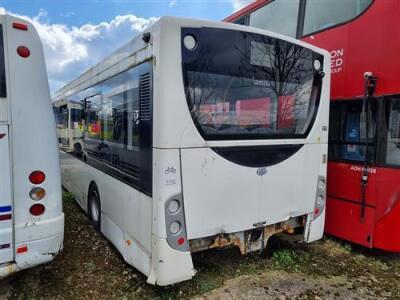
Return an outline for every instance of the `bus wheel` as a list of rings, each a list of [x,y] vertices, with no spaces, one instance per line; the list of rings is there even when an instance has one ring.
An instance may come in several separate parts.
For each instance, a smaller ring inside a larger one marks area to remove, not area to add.
[[[80,143],[76,143],[75,145],[74,143],[74,155],[81,158],[83,153],[82,152],[82,147]]]
[[[101,217],[101,211],[100,198],[98,190],[96,185],[92,184],[90,188],[88,206],[88,214],[93,225],[97,231],[100,231]]]

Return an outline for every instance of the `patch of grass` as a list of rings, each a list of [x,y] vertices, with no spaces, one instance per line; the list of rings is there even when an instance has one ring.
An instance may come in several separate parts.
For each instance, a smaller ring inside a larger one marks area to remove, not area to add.
[[[350,244],[345,243],[344,242],[343,247],[347,252],[351,252],[352,250],[352,248]]]
[[[310,256],[307,252],[297,250],[289,249],[283,249],[273,252],[272,257],[272,264],[275,268],[282,269],[291,270],[296,272],[300,271],[300,267],[308,264],[310,260]]]
[[[96,269],[96,265],[93,261],[89,260],[89,261],[83,263],[83,265],[85,269],[88,273],[94,273],[92,272]]]
[[[290,267],[295,266],[296,262],[296,256],[297,256],[295,251],[287,249],[282,249],[284,250],[275,251],[272,256],[273,261],[274,265],[285,267]]]
[[[207,278],[209,279],[200,280],[202,281],[198,282],[199,292],[201,293],[205,293],[214,289],[218,287],[219,286],[216,282],[216,281],[211,278]]]
[[[74,197],[73,193],[65,191],[63,191],[62,197],[65,202],[70,202],[74,201],[75,197]]]

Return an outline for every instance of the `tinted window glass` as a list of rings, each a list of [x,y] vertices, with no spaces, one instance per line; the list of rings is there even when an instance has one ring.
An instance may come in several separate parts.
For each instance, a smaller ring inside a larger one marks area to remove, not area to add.
[[[264,29],[292,37],[296,37],[297,25],[299,6],[299,0],[275,0],[268,4],[255,11],[250,14],[250,20],[249,24],[250,26]]]
[[[313,68],[313,59],[319,59],[322,63],[322,56],[314,53],[310,50],[284,41],[260,35],[220,29],[204,28],[200,29],[185,29],[188,34],[197,36],[198,44],[195,50],[188,50],[182,44],[185,90],[191,115],[200,132],[205,139],[245,139],[260,138],[305,137],[313,122],[318,106],[321,80]],[[227,41],[221,44],[221,40]]]
[[[56,118],[57,128],[67,128],[68,126],[68,110],[67,105],[65,105],[58,107],[54,108],[56,113],[55,118]]]
[[[247,16],[245,16],[239,19],[234,21],[235,24],[243,25],[247,25]]]
[[[388,164],[400,166],[400,97],[395,99],[391,99],[390,104],[389,116],[388,133],[387,137],[386,158],[386,163]]]
[[[323,30],[332,27],[336,25],[350,20],[361,14],[371,3],[374,0],[307,0],[304,23],[304,35]]]
[[[111,142],[115,142],[128,145],[137,144],[138,140],[137,135],[137,130],[139,111],[139,94],[138,90],[139,82],[139,70],[136,68],[122,73],[111,78],[103,82],[97,86],[90,88],[101,94],[86,97],[86,117],[88,126],[87,130],[89,138],[96,138]]]
[[[366,150],[368,150],[368,156],[370,162],[374,161],[375,153],[376,104],[374,101],[368,106],[369,114],[369,124],[368,145],[368,149],[366,149],[367,142],[366,129],[366,117],[362,113],[362,101],[346,101],[339,103],[334,103],[331,105],[330,124],[330,130],[329,134],[330,140],[329,153],[330,159],[334,159],[356,161],[364,161]]]
[[[73,95],[67,100],[71,103],[80,99],[84,99],[84,118],[81,122],[84,129],[83,144],[84,159],[90,164],[134,187],[148,194],[152,194],[152,69],[152,62],[147,62],[123,72],[108,79],[77,94]],[[79,119],[78,110],[75,117],[71,117]]]
[[[86,127],[86,132],[87,136],[91,138],[95,138],[99,139],[102,138],[101,131],[102,133],[101,126],[101,113],[100,113],[102,109],[101,102],[101,95],[99,94],[97,95],[91,96],[86,98],[85,102],[86,110],[85,110],[87,129]]]

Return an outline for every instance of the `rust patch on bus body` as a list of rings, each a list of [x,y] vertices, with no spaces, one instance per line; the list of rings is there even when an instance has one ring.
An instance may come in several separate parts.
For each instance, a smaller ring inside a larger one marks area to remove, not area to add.
[[[266,246],[270,237],[278,233],[286,232],[289,234],[293,234],[296,228],[304,226],[306,221],[306,215],[287,220],[279,223],[256,228],[241,232],[231,233],[223,233],[215,235],[211,237],[190,240],[190,251],[193,253],[210,249],[233,247],[238,247],[242,255],[257,251],[262,251]]]

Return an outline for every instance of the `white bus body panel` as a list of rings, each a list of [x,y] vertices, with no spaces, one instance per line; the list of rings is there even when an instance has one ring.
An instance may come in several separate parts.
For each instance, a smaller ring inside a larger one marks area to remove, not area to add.
[[[0,125],[0,219],[3,215],[3,218],[7,216],[7,218],[0,220],[0,245],[2,246],[0,249],[0,264],[12,261],[14,257],[13,236],[12,206],[12,187],[11,178],[10,161],[8,127],[7,125]]]
[[[10,156],[12,168],[9,176],[12,176],[12,207],[13,215],[15,256],[13,264],[0,267],[0,276],[4,276],[16,271],[37,265],[51,260],[62,248],[64,221],[64,215],[62,211],[61,188],[61,183],[57,140],[53,110],[52,109],[42,45],[34,26],[27,21],[9,16],[1,16],[0,18],[3,28],[6,68],[8,114]],[[45,207],[45,212],[40,216],[36,217],[30,214],[29,210],[34,201],[30,198],[29,194],[34,185],[29,180],[29,175],[36,170],[41,170],[46,174],[46,180],[39,186],[45,189],[47,195],[40,201]],[[16,49],[22,45],[30,49],[30,56],[24,59],[18,55]],[[28,31],[13,29],[13,22],[23,23],[28,26]],[[21,246],[26,246],[27,250],[20,253],[16,250]]]
[[[62,179],[64,187],[73,193],[75,198],[82,209],[86,212],[88,211],[88,205],[87,201],[90,184],[95,182],[99,192],[101,204],[101,231],[115,246],[123,256],[126,261],[134,266],[147,276],[150,272],[151,234],[152,210],[152,199],[149,197],[109,175],[62,151],[60,153],[61,157]]]
[[[264,176],[257,175],[257,168],[239,166],[223,158],[208,148],[192,149],[182,149],[183,192],[185,204],[185,213],[188,238],[193,239],[210,236],[221,233],[232,233],[254,228],[255,224],[274,224],[312,212],[314,208],[317,179],[320,171],[319,162],[314,157],[322,157],[324,145],[304,145],[299,151],[286,160],[276,165],[268,167]],[[211,185],[210,178],[214,178]],[[216,179],[215,174],[220,174]]]

